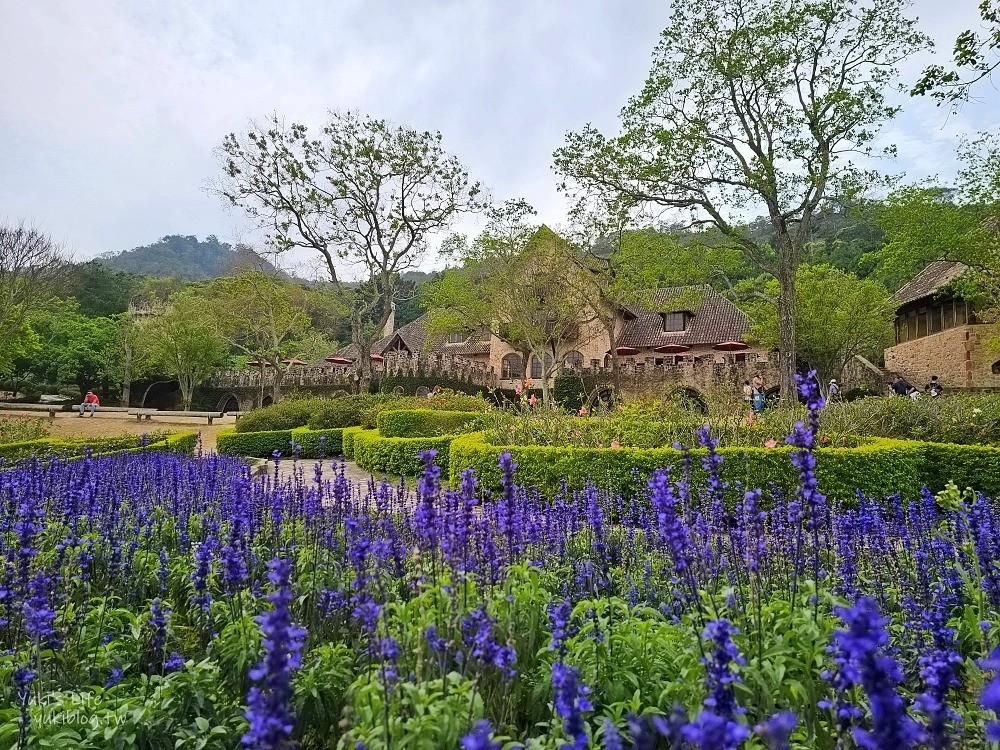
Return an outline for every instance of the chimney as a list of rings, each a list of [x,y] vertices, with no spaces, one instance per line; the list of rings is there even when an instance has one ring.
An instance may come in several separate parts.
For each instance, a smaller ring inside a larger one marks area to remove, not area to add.
[[[394,301],[390,301],[390,313],[382,333],[382,337],[385,338],[389,337],[394,332],[395,324],[395,305]]]

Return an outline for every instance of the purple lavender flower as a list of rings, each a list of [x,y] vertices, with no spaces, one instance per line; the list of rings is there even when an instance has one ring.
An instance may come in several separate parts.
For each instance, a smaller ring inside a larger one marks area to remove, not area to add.
[[[501,743],[493,741],[492,737],[493,735],[492,728],[489,722],[484,719],[480,719],[473,726],[472,730],[461,739],[460,743],[463,750],[500,750]]]
[[[993,712],[995,717],[1000,717],[1000,647],[996,647],[987,658],[980,661],[980,668],[994,672],[993,677],[984,687],[980,700],[980,705],[985,709]],[[1000,721],[995,720],[986,723],[987,739],[991,742],[1000,742]]]
[[[863,596],[850,608],[838,608],[837,613],[847,626],[847,630],[837,630],[834,635],[834,641],[847,660],[846,678],[861,685],[869,699],[872,718],[872,730],[855,728],[853,735],[856,742],[866,750],[879,750],[886,748],[909,750],[921,740],[921,728],[907,713],[906,706],[896,690],[903,677],[901,668],[894,658],[883,654],[889,641],[885,626],[889,620],[880,616],[877,601]]]
[[[211,570],[211,564],[215,543],[214,539],[210,534],[198,547],[195,553],[196,566],[191,577],[194,593],[191,600],[193,604],[205,613],[209,613],[212,599],[209,589],[208,580]]]
[[[150,647],[153,660],[152,667],[153,671],[158,672],[162,670],[163,654],[163,650],[165,646],[167,634],[166,623],[166,614],[162,606],[159,598],[155,598],[151,604],[149,624],[153,632]]]
[[[571,747],[575,750],[587,750],[589,743],[583,714],[594,709],[587,697],[591,690],[581,682],[580,672],[575,668],[558,661],[552,665],[552,680],[554,691],[554,703],[556,714],[563,719],[564,730],[571,740]]]
[[[706,666],[706,685],[710,691],[703,704],[722,717],[731,719],[742,712],[736,702],[733,685],[741,681],[733,668],[746,663],[732,639],[739,631],[726,620],[720,619],[708,623],[703,634],[704,638],[711,640],[712,644],[711,654],[702,659]]]
[[[18,748],[25,747],[30,723],[28,708],[31,696],[31,685],[37,675],[28,667],[18,667],[14,670],[13,679],[13,685],[20,714],[19,719],[19,731]]]
[[[767,742],[769,750],[791,750],[790,737],[797,724],[797,719],[794,713],[786,711],[776,714],[756,728],[756,732]]]
[[[292,623],[289,607],[293,599],[290,582],[291,566],[286,560],[278,558],[268,563],[268,578],[276,590],[268,597],[273,609],[257,619],[263,633],[264,659],[248,673],[254,685],[248,693],[246,717],[250,728],[241,740],[244,748],[258,750],[276,750],[290,747],[290,740],[294,727],[294,716],[292,708],[293,688],[293,673],[301,665],[301,652],[305,631]]]

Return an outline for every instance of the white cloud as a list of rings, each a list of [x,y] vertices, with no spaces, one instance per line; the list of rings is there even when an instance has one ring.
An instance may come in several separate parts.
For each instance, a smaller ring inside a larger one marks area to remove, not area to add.
[[[589,122],[613,130],[619,108],[642,84],[657,37],[669,14],[662,0],[613,3],[606,0],[427,0],[418,4],[384,0],[296,0],[218,0],[212,3],[135,3],[128,0],[90,0],[85,3],[0,3],[0,150],[0,210],[9,215],[30,217],[86,255],[148,243],[166,232],[248,238],[248,227],[202,189],[217,170],[211,151],[226,132],[244,127],[248,120],[275,111],[295,120],[318,123],[327,109],[353,107],[420,127],[441,129],[446,144],[497,197],[524,196],[538,206],[540,218],[555,225],[563,220],[563,204],[550,171],[551,155],[568,131]],[[954,172],[954,140],[958,133],[990,126],[1000,113],[992,102],[972,104],[951,120],[931,103],[905,99],[906,113],[884,135],[900,147],[900,169],[917,174]],[[976,21],[975,4],[942,6],[934,0],[920,0],[916,10],[946,51],[956,33]],[[927,62],[924,58],[906,66],[911,78]]]

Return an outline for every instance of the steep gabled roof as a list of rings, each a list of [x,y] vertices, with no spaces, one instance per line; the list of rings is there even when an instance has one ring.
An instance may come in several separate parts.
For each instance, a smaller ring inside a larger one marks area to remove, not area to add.
[[[470,356],[474,355],[489,354],[490,348],[489,334],[480,332],[471,333],[466,341],[452,344],[447,342],[447,336],[430,334],[427,327],[430,311],[398,329],[392,334],[374,343],[372,347],[372,354],[383,354],[387,351],[404,349],[412,354],[417,354],[427,352]],[[354,359],[357,355],[357,349],[352,343],[338,351],[337,356]]]
[[[902,306],[933,295],[969,269],[965,264],[955,261],[938,260],[930,263],[908,283],[894,293],[891,299],[897,306]]]
[[[628,311],[634,318],[626,323],[617,343],[619,347],[649,348],[669,344],[680,344],[688,346],[720,343],[727,341],[743,341],[750,331],[750,321],[746,314],[733,303],[707,285],[703,287],[673,287],[656,290],[650,302],[650,308],[632,306]],[[690,311],[691,317],[684,331],[663,332],[663,313]]]

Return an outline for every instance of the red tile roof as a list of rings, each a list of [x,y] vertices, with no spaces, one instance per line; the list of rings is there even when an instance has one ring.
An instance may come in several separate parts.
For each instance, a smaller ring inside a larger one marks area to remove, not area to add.
[[[633,308],[628,311],[636,317],[625,324],[616,346],[627,346],[643,349],[675,343],[688,346],[701,345],[712,345],[726,341],[744,341],[749,332],[750,322],[746,314],[733,303],[707,285],[703,287],[677,287],[658,289],[653,295],[649,309]],[[684,331],[664,332],[662,313],[688,311],[692,313]]]

